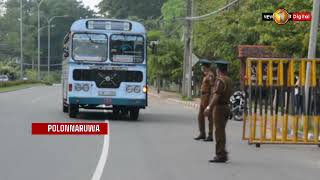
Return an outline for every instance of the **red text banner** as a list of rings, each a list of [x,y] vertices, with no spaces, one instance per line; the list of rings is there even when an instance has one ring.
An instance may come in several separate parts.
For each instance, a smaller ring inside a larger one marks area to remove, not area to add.
[[[291,13],[291,20],[296,21],[310,21],[312,20],[312,16],[310,12],[293,12],[295,13]]]
[[[32,135],[108,135],[108,123],[32,123]]]

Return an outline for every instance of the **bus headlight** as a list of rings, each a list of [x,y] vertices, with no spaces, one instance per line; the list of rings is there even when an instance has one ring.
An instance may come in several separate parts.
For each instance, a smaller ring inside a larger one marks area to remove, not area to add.
[[[146,93],[147,93],[148,89],[147,86],[144,86],[143,88],[143,92]]]
[[[75,84],[74,88],[75,88],[76,91],[81,91],[82,87],[81,84]]]
[[[136,93],[140,93],[141,91],[141,87],[139,86],[135,86],[134,91]]]
[[[128,86],[127,85],[126,90],[128,93],[132,93],[134,91],[134,87],[132,86]]]
[[[82,91],[88,92],[90,88],[88,84],[84,84],[82,88],[84,90]]]

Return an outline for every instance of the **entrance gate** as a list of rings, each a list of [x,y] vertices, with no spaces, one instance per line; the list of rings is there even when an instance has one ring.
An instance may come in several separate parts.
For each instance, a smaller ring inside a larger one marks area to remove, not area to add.
[[[246,69],[245,88],[247,95],[245,106],[246,110],[243,123],[243,139],[248,140],[249,144],[254,144],[258,147],[262,144],[301,144],[320,145],[319,127],[320,119],[320,85],[319,81],[320,65],[320,59],[309,60],[305,59],[289,59],[249,58],[246,62]],[[310,61],[311,67],[310,86],[307,92],[305,87],[306,77],[306,66]]]

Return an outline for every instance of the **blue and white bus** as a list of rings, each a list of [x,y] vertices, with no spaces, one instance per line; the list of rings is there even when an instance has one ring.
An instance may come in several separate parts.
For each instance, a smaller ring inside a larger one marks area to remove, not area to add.
[[[139,110],[147,107],[147,68],[146,31],[143,25],[137,22],[124,20],[98,19],[81,19],[73,23],[69,32],[64,39],[63,68],[62,73],[63,95],[63,112],[68,112],[71,118],[75,118],[80,108],[89,109],[111,109],[115,115],[125,115],[129,114],[130,119],[137,120],[139,115]]]

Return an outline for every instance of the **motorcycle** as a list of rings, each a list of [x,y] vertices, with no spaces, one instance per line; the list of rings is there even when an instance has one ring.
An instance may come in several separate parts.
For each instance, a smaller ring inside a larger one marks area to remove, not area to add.
[[[237,91],[231,96],[230,100],[231,118],[232,119],[236,121],[242,121],[243,119],[243,115],[245,111],[245,103],[246,93],[243,91]]]

